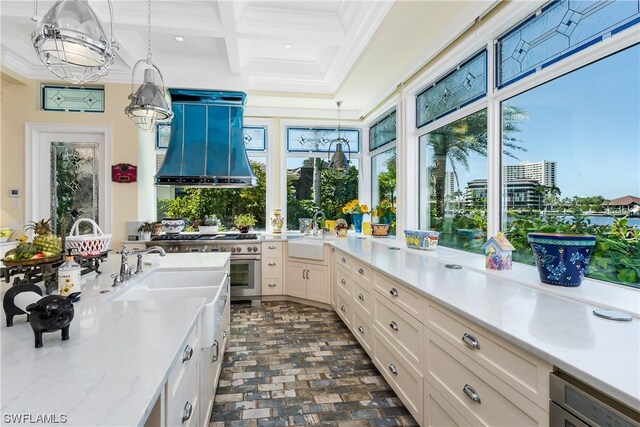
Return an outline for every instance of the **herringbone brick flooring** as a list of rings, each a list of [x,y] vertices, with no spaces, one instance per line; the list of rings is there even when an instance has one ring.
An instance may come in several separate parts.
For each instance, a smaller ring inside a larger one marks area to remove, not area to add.
[[[291,302],[264,302],[258,306],[247,304],[232,304],[230,345],[225,355],[210,427],[235,426],[282,426],[311,424],[342,426],[413,426],[418,425],[376,369],[371,360],[350,332],[334,312]]]

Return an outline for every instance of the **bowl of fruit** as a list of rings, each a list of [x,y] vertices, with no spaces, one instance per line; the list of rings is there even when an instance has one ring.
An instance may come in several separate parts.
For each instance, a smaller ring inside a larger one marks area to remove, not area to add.
[[[62,248],[60,240],[53,234],[52,229],[51,220],[42,220],[37,222],[33,222],[24,227],[28,230],[33,230],[36,235],[30,244],[26,236],[20,237],[20,242],[16,248],[8,251],[2,261],[6,266],[21,265],[34,265],[56,261],[62,258]]]
[[[9,228],[0,228],[0,243],[3,243],[8,241],[13,231],[13,229]]]

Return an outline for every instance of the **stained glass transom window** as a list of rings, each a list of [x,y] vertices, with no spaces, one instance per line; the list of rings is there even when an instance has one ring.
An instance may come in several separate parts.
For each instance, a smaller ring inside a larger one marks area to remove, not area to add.
[[[341,129],[338,136],[338,129],[334,128],[287,128],[287,150],[290,152],[327,152],[332,142],[339,137],[347,141],[349,145],[343,144],[343,151],[353,153],[359,152],[360,140],[360,131],[357,129]],[[335,148],[335,142],[331,147],[332,152]]]
[[[393,111],[370,127],[369,134],[369,146],[371,151],[396,140],[396,110],[394,109]]]
[[[243,129],[243,135],[246,151],[266,151],[266,127],[262,126],[245,126]]]
[[[440,79],[434,82],[416,97],[416,119],[417,127],[423,126],[485,96],[487,89],[487,51],[483,50],[466,61]]]
[[[576,52],[613,35],[632,25],[640,22],[640,0],[579,1],[557,0],[550,3],[534,15],[498,39],[496,47],[497,65],[496,86],[503,87],[552,64]]]
[[[46,111],[60,111],[83,112],[104,112],[104,87],[72,87],[52,85],[41,85],[41,108]]]

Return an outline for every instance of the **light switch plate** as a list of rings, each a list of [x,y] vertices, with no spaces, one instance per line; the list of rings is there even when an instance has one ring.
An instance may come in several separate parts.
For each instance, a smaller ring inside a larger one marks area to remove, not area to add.
[[[9,191],[9,196],[12,197],[21,197],[21,190],[17,188],[10,188]]]

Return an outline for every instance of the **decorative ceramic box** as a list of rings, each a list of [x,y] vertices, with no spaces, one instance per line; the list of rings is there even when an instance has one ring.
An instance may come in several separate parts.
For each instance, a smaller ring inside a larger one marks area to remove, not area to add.
[[[484,246],[486,261],[485,265],[487,269],[496,270],[511,270],[512,266],[512,251],[515,249],[502,233],[498,233],[497,235],[488,239]]]

